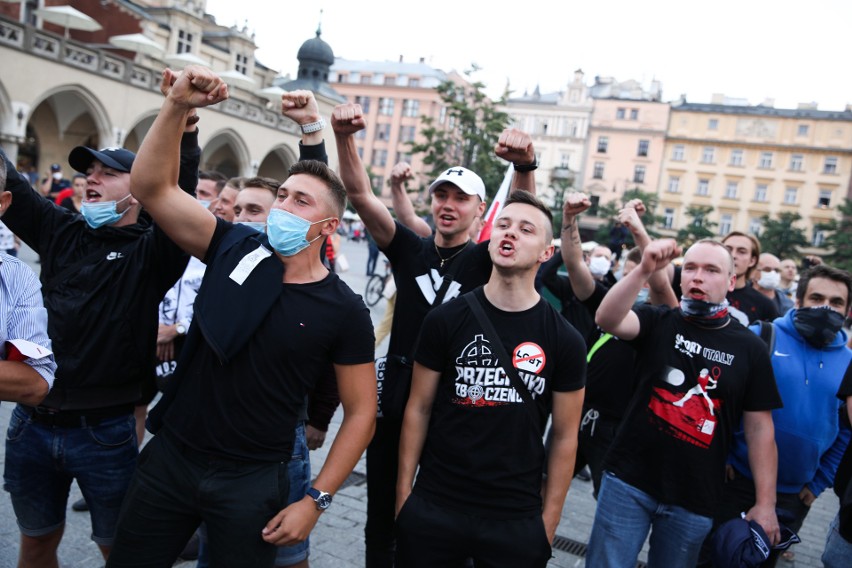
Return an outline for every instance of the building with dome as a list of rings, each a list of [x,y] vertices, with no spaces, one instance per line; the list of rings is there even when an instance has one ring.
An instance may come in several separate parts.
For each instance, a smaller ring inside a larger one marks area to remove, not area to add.
[[[199,137],[203,152],[201,168],[221,171],[228,176],[266,176],[283,180],[290,165],[298,159],[299,128],[280,114],[280,90],[274,84],[279,73],[255,59],[256,39],[246,28],[222,26],[206,10],[206,0],[69,0],[42,0],[38,2],[0,3],[0,55],[5,63],[0,73],[0,144],[23,171],[31,169],[41,178],[53,162],[67,165],[68,152],[78,144],[94,147],[121,146],[137,151],[161,105],[160,76],[166,65],[176,70],[190,63],[206,65],[224,77],[230,88],[231,98],[223,103],[200,111]],[[300,78],[316,93],[321,113],[327,117],[341,98],[326,84],[334,53],[318,34],[307,40],[300,50]],[[57,26],[39,18],[35,8],[69,4],[99,24],[100,30],[92,31]],[[328,146],[332,166],[337,163],[334,144]]]

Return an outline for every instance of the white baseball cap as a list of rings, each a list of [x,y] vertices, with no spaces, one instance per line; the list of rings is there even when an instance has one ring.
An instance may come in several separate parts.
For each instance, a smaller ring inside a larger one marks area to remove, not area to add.
[[[440,185],[444,183],[449,183],[455,185],[465,193],[469,195],[476,195],[484,202],[486,199],[486,195],[484,183],[478,175],[469,169],[459,166],[455,166],[444,171],[429,187],[430,194]]]

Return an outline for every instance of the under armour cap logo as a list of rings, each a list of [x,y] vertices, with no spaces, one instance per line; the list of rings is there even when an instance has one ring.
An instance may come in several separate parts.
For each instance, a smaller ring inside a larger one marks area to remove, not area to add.
[[[444,175],[449,175],[455,173],[461,176],[463,175],[464,171],[463,169],[450,169],[446,171]]]
[[[117,147],[105,147],[100,150],[101,152],[112,151],[118,151],[122,149],[123,148]]]

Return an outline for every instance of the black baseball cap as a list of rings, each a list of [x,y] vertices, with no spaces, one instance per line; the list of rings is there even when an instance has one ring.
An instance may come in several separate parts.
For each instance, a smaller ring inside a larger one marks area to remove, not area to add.
[[[85,173],[93,161],[99,161],[108,167],[121,172],[130,173],[136,154],[124,148],[109,147],[98,150],[82,146],[77,146],[70,152],[68,160],[70,165],[77,171]]]
[[[52,172],[57,172],[61,171],[61,165],[57,163],[53,163],[50,168]]]

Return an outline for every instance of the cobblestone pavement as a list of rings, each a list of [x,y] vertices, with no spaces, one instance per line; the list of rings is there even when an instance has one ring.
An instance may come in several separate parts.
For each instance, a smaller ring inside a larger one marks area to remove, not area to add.
[[[363,532],[366,516],[365,461],[362,457],[349,481],[349,485],[338,492],[330,509],[323,514],[311,537],[311,563],[314,568],[354,568],[363,566],[364,553]],[[553,568],[579,568],[585,566],[582,553],[589,536],[594,515],[595,504],[591,491],[591,483],[574,479],[557,532],[560,547],[572,550],[574,554],[557,549],[549,566]],[[791,561],[782,560],[777,564],[781,568],[814,568],[822,566],[820,559],[827,529],[838,508],[838,500],[830,489],[816,501],[800,533],[803,543],[794,547],[795,559]],[[100,568],[104,563],[97,548],[90,540],[91,527],[88,515],[71,511],[70,504],[81,496],[75,483],[70,494],[66,531],[59,552],[61,568]],[[19,534],[8,495],[4,493],[0,495],[0,568],[12,568],[16,566]],[[352,268],[342,276],[356,292],[362,293],[366,284],[365,271],[367,252],[365,243],[343,242],[343,248]],[[314,474],[318,472],[339,425],[341,414],[340,410],[333,419],[325,446],[311,454]],[[5,431],[13,405],[6,403],[0,405],[0,429]],[[384,311],[384,300],[371,309],[374,322],[378,322]],[[30,252],[21,255],[38,271],[34,255]],[[183,562],[176,565],[182,568],[194,568],[195,562]],[[0,464],[5,462],[5,446],[0,444]],[[387,348],[383,344],[377,352],[381,354]],[[646,560],[644,550],[639,561]]]

